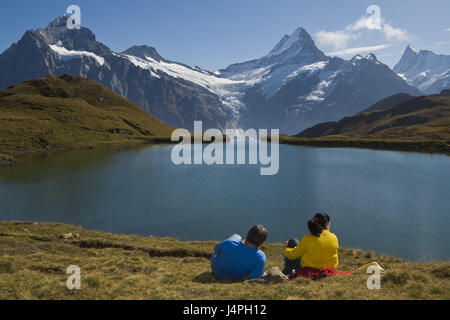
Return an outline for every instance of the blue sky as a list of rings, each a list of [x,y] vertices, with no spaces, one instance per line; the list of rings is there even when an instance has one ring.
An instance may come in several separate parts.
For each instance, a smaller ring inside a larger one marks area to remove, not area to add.
[[[82,16],[82,25],[91,29],[100,41],[115,51],[122,51],[135,44],[145,44],[156,47],[160,54],[168,59],[212,70],[216,70],[233,63],[261,56],[269,52],[284,34],[290,34],[299,26],[303,27],[311,34],[319,48],[325,52],[348,58],[356,52],[366,54],[370,51],[376,54],[380,60],[392,66],[397,62],[407,44],[411,43],[415,48],[432,50],[437,53],[450,54],[450,0],[425,1],[421,0],[351,0],[318,0],[314,1],[290,0],[117,0],[69,0],[36,0],[0,1],[0,53],[14,42],[18,41],[26,30],[44,27],[52,20],[65,12],[67,7],[72,4],[80,5]],[[381,29],[367,29],[362,17],[367,16],[367,7],[374,4],[381,8]]]

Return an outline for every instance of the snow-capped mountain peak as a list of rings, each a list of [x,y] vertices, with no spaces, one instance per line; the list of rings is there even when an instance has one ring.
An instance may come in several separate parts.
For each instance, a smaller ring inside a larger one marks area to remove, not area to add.
[[[299,26],[290,36],[285,35],[271,51],[270,50],[269,56],[278,55],[289,49],[296,44],[298,47],[303,47],[305,44],[314,45],[314,43],[310,35],[306,31],[306,30]]]
[[[377,58],[375,54],[371,53],[369,53],[365,58],[365,59],[375,61],[377,61]]]
[[[96,36],[90,29],[83,27],[79,29],[67,29],[67,20],[69,16],[65,14],[52,21],[45,29],[40,29],[33,31],[37,36],[42,38],[48,45],[56,45],[70,51],[84,51],[93,53],[99,56],[104,56],[109,54],[112,52],[106,46],[96,40]]]
[[[45,29],[48,30],[56,28],[62,28],[67,26],[67,20],[69,17],[69,15],[67,14],[63,14],[55,19],[49,23]]]
[[[143,59],[151,58],[159,62],[160,61],[165,61],[165,59],[161,57],[157,51],[154,47],[150,47],[146,45],[142,45],[140,46],[133,46],[126,50],[122,52],[123,53],[121,54],[134,56]]]
[[[285,35],[268,54],[259,58],[239,63],[233,64],[220,71],[221,76],[232,78],[246,79],[258,77],[258,78],[274,69],[290,66],[296,66],[293,68],[298,68],[322,61],[326,61],[330,59],[320,50],[316,46],[313,40],[306,30],[300,27],[295,30],[290,36]]]
[[[410,84],[429,94],[438,93],[450,86],[450,56],[446,55],[439,55],[427,50],[416,50],[410,45],[408,45],[399,61],[395,66],[393,70]]]
[[[411,44],[408,44],[407,48],[405,49],[405,53],[410,54],[418,54],[419,52],[418,50],[414,48]]]
[[[392,72],[387,66],[376,60],[374,54],[363,57],[358,55],[349,61],[334,57],[330,58],[317,48],[311,36],[302,28],[298,28],[290,35],[285,35],[269,53],[257,59],[234,64],[219,72],[212,72],[165,59],[151,46],[134,46],[121,53],[114,52],[97,40],[93,32],[87,28],[67,29],[68,16],[64,15],[54,20],[44,29],[28,30],[20,40],[0,55],[0,88],[50,74],[57,75],[69,74],[89,78],[101,83],[134,102],[155,116],[175,127],[192,128],[194,120],[202,120],[205,128],[225,128],[237,126],[256,128],[277,128],[286,133],[295,132],[319,122],[335,120],[359,111],[387,96],[400,92],[420,94]]]

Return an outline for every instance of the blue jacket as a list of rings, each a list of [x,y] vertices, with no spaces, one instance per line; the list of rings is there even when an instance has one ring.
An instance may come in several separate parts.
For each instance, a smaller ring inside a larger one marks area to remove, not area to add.
[[[265,254],[260,250],[250,247],[241,241],[237,241],[233,239],[228,239],[223,241],[215,246],[214,253],[211,263],[213,272],[222,279],[240,279],[248,276],[248,279],[255,279],[260,278],[263,276],[265,268],[266,260]]]

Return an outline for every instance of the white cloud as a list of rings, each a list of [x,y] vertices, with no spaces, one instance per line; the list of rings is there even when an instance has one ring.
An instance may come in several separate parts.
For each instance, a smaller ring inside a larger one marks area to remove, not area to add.
[[[396,28],[394,27],[383,19],[380,19],[379,27],[374,29],[373,24],[368,16],[363,16],[353,23],[346,26],[344,29],[336,31],[326,31],[322,30],[317,32],[315,36],[319,46],[327,47],[337,52],[343,52],[345,48],[347,48],[351,40],[355,40],[359,38],[363,35],[362,32],[367,30],[374,32],[381,33],[387,42],[403,42],[411,40],[412,36],[407,31],[400,28]],[[348,48],[349,52],[352,50],[358,48]],[[381,48],[381,46],[374,46],[374,48]],[[364,47],[368,49],[372,47]]]
[[[434,45],[437,46],[445,46],[450,44],[450,41],[442,41],[440,42],[434,42]]]
[[[350,48],[339,51],[338,51],[327,53],[327,55],[334,56],[353,56],[357,54],[361,54],[385,49],[390,47],[391,45],[387,44],[383,44],[383,45],[372,46],[360,47]]]
[[[443,29],[444,32],[450,32],[450,28],[445,28],[447,29]]]
[[[390,41],[396,40],[401,42],[402,41],[407,41],[411,38],[407,31],[400,28],[396,28],[394,27],[383,19],[381,19],[380,23],[379,28],[374,28],[371,23],[369,17],[362,17],[354,23],[349,25],[345,29],[348,31],[352,32],[361,30],[365,29],[374,30],[379,30],[383,32],[387,40]]]
[[[341,31],[332,32],[324,31],[320,31],[315,34],[317,41],[320,46],[330,47],[336,50],[342,49],[347,47],[349,41],[355,37],[355,35]]]
[[[351,32],[356,31],[358,31],[362,29],[368,28],[368,17],[362,17],[354,23],[349,25],[345,27],[346,30]]]
[[[391,41],[396,40],[400,42],[410,40],[411,36],[404,30],[399,28],[395,28],[390,25],[391,24],[385,23],[382,25],[382,29],[388,41]]]

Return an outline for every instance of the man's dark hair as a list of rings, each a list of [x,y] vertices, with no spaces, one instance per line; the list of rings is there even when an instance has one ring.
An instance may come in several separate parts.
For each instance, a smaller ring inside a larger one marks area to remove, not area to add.
[[[261,246],[263,244],[267,237],[267,231],[264,226],[260,225],[256,225],[250,229],[248,233],[246,238],[246,242],[251,244],[257,247]]]

